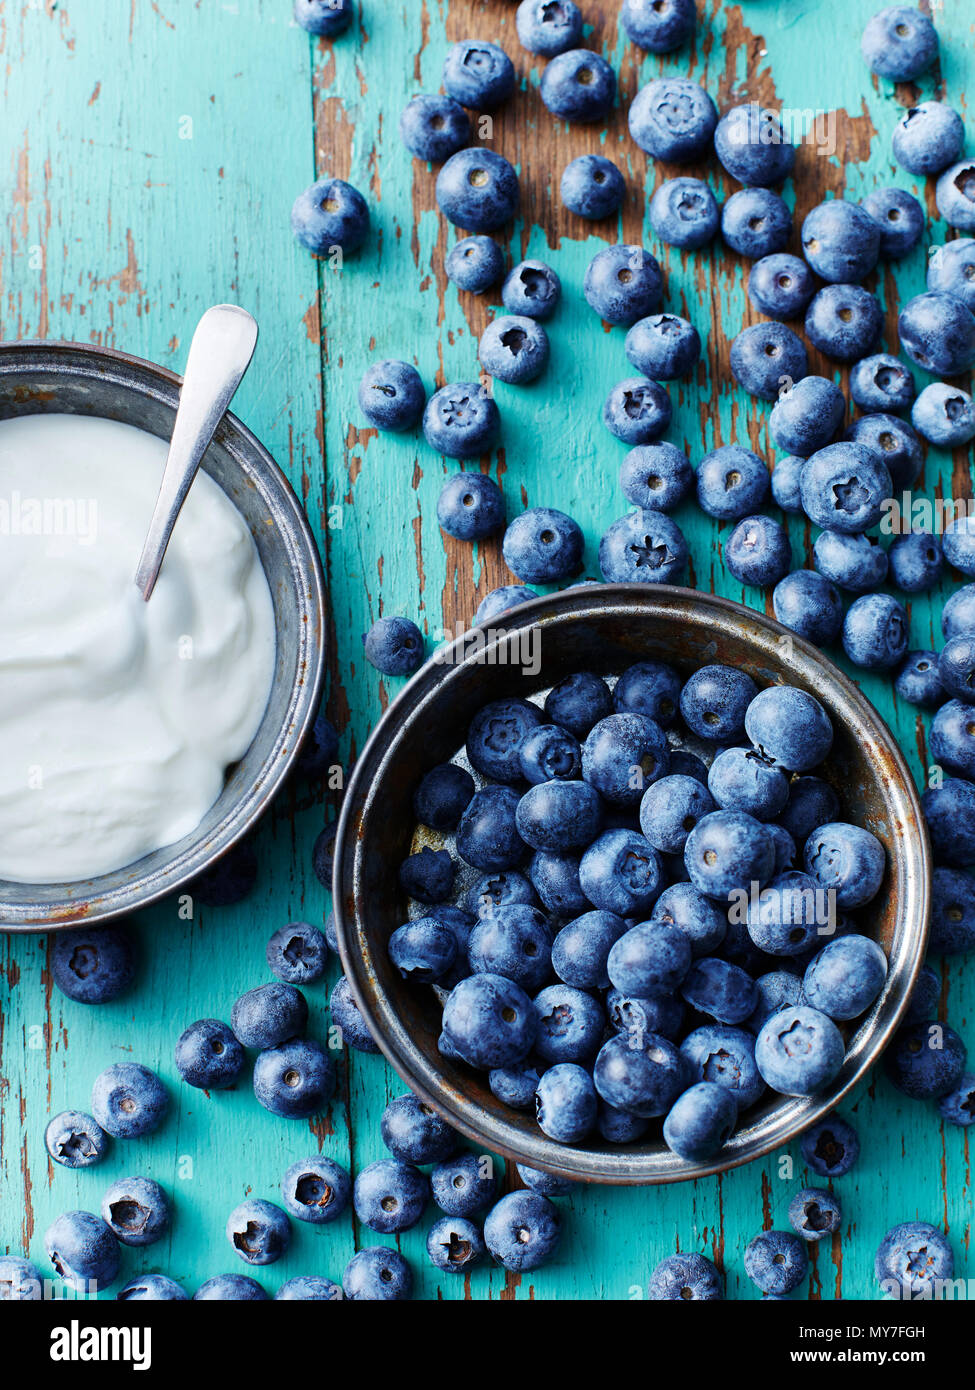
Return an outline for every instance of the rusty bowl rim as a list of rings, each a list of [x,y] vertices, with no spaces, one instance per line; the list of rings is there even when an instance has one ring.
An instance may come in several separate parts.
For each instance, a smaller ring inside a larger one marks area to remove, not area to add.
[[[247,481],[257,480],[261,495],[284,541],[288,562],[300,589],[305,620],[300,624],[295,676],[288,704],[288,717],[263,764],[211,836],[180,856],[181,869],[165,866],[107,891],[102,902],[95,896],[48,906],[27,916],[15,916],[17,905],[0,903],[0,934],[68,931],[93,924],[103,924],[146,907],[180,890],[219,860],[255,826],[282,785],[318,711],[325,677],[325,582],[318,547],[301,502],[287,476],[261,441],[237,416],[227,410],[215,434]],[[17,357],[35,355],[48,360],[37,365],[52,376],[52,389],[56,390],[55,374],[62,368],[98,376],[112,368],[127,370],[112,379],[119,391],[153,398],[175,410],[183,378],[170,368],[114,347],[59,339],[21,339],[0,342],[0,377],[16,368]],[[130,873],[137,863],[99,877],[111,880]]]
[[[851,1037],[843,1067],[831,1087],[814,1098],[783,1098],[772,1110],[733,1135],[720,1160],[691,1164],[662,1147],[649,1153],[589,1150],[583,1145],[562,1146],[541,1134],[527,1138],[465,1097],[459,1089],[441,1084],[423,1053],[407,1034],[357,943],[369,941],[360,927],[357,865],[364,821],[380,789],[372,770],[405,718],[451,678],[453,653],[472,662],[468,635],[449,644],[439,661],[428,661],[389,706],[363,747],[345,795],[335,841],[333,908],[342,965],[364,1019],[381,1050],[401,1079],[468,1139],[507,1158],[572,1180],[620,1185],[651,1185],[692,1180],[726,1172],[783,1147],[834,1109],[879,1059],[906,1009],[926,948],[931,888],[931,852],[916,785],[895,738],[877,710],[847,676],[811,644],[767,615],[728,599],[682,587],[665,585],[595,585],[566,590],[527,602],[503,615],[504,632],[480,648],[480,657],[532,624],[595,616],[612,608],[651,605],[698,627],[715,625],[755,646],[771,667],[788,672],[779,643],[788,638],[794,664],[829,689],[831,702],[863,719],[862,735],[883,749],[889,769],[876,775],[887,816],[893,800],[902,802],[904,828],[895,840],[894,864],[900,867],[905,888],[894,928],[901,949],[892,956],[883,992]],[[755,634],[743,631],[743,622],[754,625]]]

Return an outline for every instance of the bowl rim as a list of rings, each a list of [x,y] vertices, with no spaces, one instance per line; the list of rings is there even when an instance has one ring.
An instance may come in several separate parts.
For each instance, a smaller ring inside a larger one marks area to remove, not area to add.
[[[303,594],[296,674],[288,707],[288,717],[255,780],[248,784],[210,836],[179,856],[180,869],[165,865],[105,892],[82,893],[81,888],[135,869],[142,860],[91,880],[76,880],[64,886],[79,890],[77,900],[29,909],[29,915],[15,915],[24,904],[0,903],[0,934],[52,932],[105,923],[142,909],[180,890],[219,860],[255,827],[284,781],[319,708],[325,676],[326,611],[324,574],[318,546],[298,494],[267,448],[237,416],[227,410],[214,433],[238,467],[244,458],[250,469],[243,474],[260,481],[260,492],[291,552],[292,572],[301,575]],[[175,410],[184,378],[170,368],[114,347],[70,340],[32,338],[0,341],[0,378],[16,369],[16,358],[33,354],[47,360],[35,363],[40,371],[53,374],[66,368],[77,370],[80,365],[128,368],[133,376],[114,381],[119,390],[156,399]]]
[[[630,584],[585,584],[531,600],[464,634],[437,651],[394,698],[364,744],[344,796],[336,834],[332,889],[334,918],[342,966],[364,1020],[384,1056],[405,1083],[468,1139],[511,1160],[573,1180],[618,1185],[652,1185],[694,1180],[730,1171],[784,1146],[833,1110],[875,1065],[900,1022],[923,960],[928,936],[931,892],[931,849],[916,785],[892,730],[858,687],[816,647],[766,614],[720,596],[681,586]],[[726,628],[747,618],[775,644],[787,638],[793,654],[832,683],[838,696],[861,715],[874,740],[882,745],[891,770],[882,777],[885,786],[899,785],[909,811],[915,851],[905,866],[905,887],[915,895],[916,929],[908,925],[896,993],[891,991],[892,970],[873,1008],[858,1021],[839,1075],[825,1091],[813,1097],[784,1097],[762,1122],[769,1132],[744,1144],[749,1127],[737,1132],[718,1158],[695,1164],[666,1152],[650,1155],[630,1152],[625,1145],[611,1155],[553,1141],[540,1132],[527,1143],[514,1141],[508,1123],[479,1108],[458,1087],[431,1085],[429,1065],[400,1022],[357,944],[356,922],[360,915],[355,872],[361,845],[359,804],[368,788],[372,766],[400,719],[438,686],[442,673],[484,657],[485,652],[511,640],[524,628],[559,615],[564,608],[582,617],[638,601],[671,608],[692,606],[711,612]],[[491,635],[472,652],[470,636],[474,630]],[[650,1174],[640,1166],[650,1158],[664,1167]],[[852,1046],[870,1025],[868,1041]]]

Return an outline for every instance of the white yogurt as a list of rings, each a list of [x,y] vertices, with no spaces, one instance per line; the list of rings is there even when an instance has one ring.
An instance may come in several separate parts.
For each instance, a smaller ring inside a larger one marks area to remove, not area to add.
[[[167,443],[129,425],[68,415],[36,415],[0,422],[0,877],[21,882],[77,881],[117,869],[184,836],[198,825],[221,791],[227,766],[245,754],[265,710],[274,666],[275,638],[271,594],[252,538],[240,514],[212,479],[199,472],[179,516],[152,599],[145,603],[133,580],[167,455]]]

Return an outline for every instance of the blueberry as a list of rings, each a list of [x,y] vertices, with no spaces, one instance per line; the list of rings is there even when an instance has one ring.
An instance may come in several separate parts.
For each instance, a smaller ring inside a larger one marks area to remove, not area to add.
[[[970,160],[964,160],[946,169],[938,178],[935,191],[936,203],[939,211],[949,225],[967,232],[975,231],[975,163]]]
[[[630,107],[628,117],[629,130],[636,144],[654,159],[677,163],[692,161],[705,153],[710,146],[717,120],[717,111],[711,98],[699,84],[682,77],[661,77],[652,81],[639,90]]]
[[[908,616],[902,605],[890,596],[883,594],[868,594],[855,600],[848,610],[844,619],[842,637],[844,650],[847,656],[855,665],[872,670],[887,670],[899,665],[908,648]]]
[[[643,1118],[650,1118],[666,1114],[685,1086],[685,1070],[681,1055],[673,1044],[661,1036],[650,1033],[642,1036],[617,1034],[604,1043],[596,1059],[593,1077],[596,1089],[606,1104]]]
[[[721,218],[721,230],[724,241],[736,252],[751,259],[759,259],[784,250],[789,240],[792,226],[790,210],[781,197],[765,187],[744,188],[732,195],[723,206]]]
[[[327,1224],[339,1217],[348,1207],[351,1194],[351,1180],[345,1168],[321,1154],[291,1163],[282,1180],[282,1195],[287,1211],[298,1220],[317,1225]],[[383,1115],[384,1143],[386,1115],[391,1107]]]
[[[442,1216],[431,1228],[426,1239],[427,1252],[434,1267],[444,1272],[463,1274],[485,1257],[486,1249],[480,1230],[472,1221]],[[534,5],[535,0],[528,0]]]
[[[975,361],[975,316],[962,301],[947,293],[929,291],[911,298],[900,312],[898,326],[901,344],[911,360],[924,370],[944,376],[959,375],[968,370]]]
[[[855,284],[829,284],[815,294],[808,306],[805,317],[805,332],[814,347],[831,359],[846,363],[855,361],[871,351],[876,346],[883,324],[883,310],[877,297]]]
[[[927,591],[937,583],[941,575],[943,560],[940,538],[930,533],[910,532],[894,538],[888,553],[891,583],[905,592],[912,593]]]
[[[452,223],[476,234],[484,234],[500,229],[514,217],[519,203],[519,180],[514,168],[504,157],[481,145],[461,150],[451,156],[441,168],[436,181],[436,199],[441,212]]]
[[[845,1052],[843,1038],[833,1021],[820,1011],[804,1004],[784,1008],[765,1022],[756,1039],[755,1056],[757,1066],[767,1084],[782,1094],[805,1096],[814,1094],[825,1087],[836,1077],[843,1063]]]
[[[757,260],[749,274],[747,284],[748,296],[755,308],[770,318],[785,320],[801,317],[815,292],[815,281],[806,263],[793,255],[774,253]]]
[[[823,528],[848,533],[858,533],[867,530],[880,520],[885,500],[891,496],[891,476],[883,459],[864,443],[852,440],[826,446],[810,456],[803,471],[800,486],[803,507],[810,520]],[[879,417],[864,417],[871,422]]]
[[[290,1223],[286,1214],[281,1208],[266,1200],[251,1198],[239,1204],[233,1211],[227,1221],[226,1230],[227,1239],[242,1259],[250,1265],[266,1265],[274,1262],[287,1252],[291,1238]]]
[[[543,722],[538,706],[516,696],[493,701],[483,706],[472,719],[467,733],[466,752],[471,765],[484,776],[500,782],[512,783],[521,780],[521,771],[518,750],[524,736]]]
[[[610,982],[607,967],[609,953],[615,943],[627,930],[625,922],[612,911],[598,910],[585,913],[563,927],[556,937],[552,950],[552,965],[559,978],[569,985],[580,990],[607,988]]]
[[[663,285],[659,264],[650,253],[637,245],[618,244],[603,249],[593,257],[585,273],[583,289],[586,300],[599,317],[610,324],[631,326],[638,320],[657,312],[661,304]]]
[[[700,667],[687,681],[681,693],[680,702],[681,715],[692,732],[709,741],[725,743],[743,734],[746,708],[758,693],[757,685],[747,673],[726,665],[714,664]]]
[[[452,763],[444,763],[436,766],[424,775],[414,795],[413,802],[414,813],[419,821],[433,829],[447,831],[455,829],[463,813],[475,792],[475,783],[467,770]]]
[[[780,524],[765,516],[757,515],[740,520],[723,548],[725,564],[730,573],[743,584],[764,587],[773,587],[791,570],[791,549],[787,533]]]
[[[423,662],[423,637],[415,623],[403,617],[382,617],[375,622],[363,639],[365,657],[380,673],[390,676],[412,675]]]
[[[952,449],[966,445],[975,437],[975,404],[967,391],[939,382],[930,384],[922,390],[914,404],[911,417],[915,429],[926,439],[939,447]]]
[[[613,435],[630,445],[645,445],[654,441],[669,427],[672,409],[666,390],[656,382],[642,377],[632,377],[623,380],[613,387],[606,399],[603,409],[603,421]]]
[[[926,663],[926,670],[916,677],[917,684],[924,687],[917,691],[917,695],[928,694],[930,705],[941,705],[931,724],[929,736],[929,746],[932,758],[954,775],[968,779],[975,775],[975,722],[970,702],[962,698],[944,702],[945,692],[940,673],[938,659],[935,653],[917,654],[931,659]],[[966,637],[952,638],[944,650],[959,641],[967,644],[970,639]]]
[[[783,511],[790,514],[802,514],[800,485],[801,475],[806,460],[799,456],[789,454],[775,461],[771,475],[770,486],[772,497],[776,505]]]
[[[574,0],[537,0],[521,0],[516,13],[515,20],[519,41],[528,51],[546,58],[551,58],[577,46],[582,36],[583,17]]]
[[[699,1254],[692,1252],[668,1256],[657,1265],[652,1274],[648,1290],[648,1299],[656,1301],[722,1301],[724,1297],[724,1281],[720,1272],[710,1260]]]
[[[533,786],[553,780],[575,780],[581,775],[581,750],[577,739],[557,724],[538,726],[527,734],[519,746],[519,759],[523,777]]]
[[[308,1014],[307,1002],[299,990],[288,984],[274,982],[252,989],[243,995],[234,1003],[231,1014],[231,1028],[242,1046],[256,1048],[272,1047],[302,1032],[307,1022]]]
[[[233,1086],[245,1063],[244,1050],[231,1028],[221,1021],[214,1019],[202,1019],[191,1024],[181,1035],[177,1042],[175,1052],[175,1065],[183,1080],[195,1088],[209,1090]]]
[[[919,242],[925,228],[925,213],[916,198],[902,189],[891,187],[873,190],[863,202],[863,208],[877,223],[881,230],[880,243],[880,255],[891,259],[899,259],[912,250]]]
[[[693,963],[681,986],[682,996],[691,1008],[722,1023],[734,1025],[742,1023],[751,1016],[757,1001],[757,993],[754,980],[740,967],[716,957],[704,957]]]
[[[775,856],[774,874],[777,875],[791,868],[795,862],[797,851],[796,844],[789,832],[779,825],[773,823],[768,825],[769,832],[772,837]]]
[[[307,922],[294,922],[279,928],[273,933],[266,946],[266,956],[269,967],[279,980],[294,985],[312,983],[324,975],[328,954],[327,940],[319,929]]]
[[[409,856],[399,865],[398,876],[400,885],[407,896],[425,904],[443,903],[453,892],[454,866],[449,852],[445,850],[433,850],[428,844],[417,853]]]
[[[920,1100],[942,1097],[954,1089],[962,1077],[967,1057],[966,1048],[958,1034],[947,1025],[933,1020],[908,1025],[899,1029],[884,1056],[884,1065],[887,1076],[896,1088],[911,1099]]]
[[[793,870],[788,870],[773,878],[747,908],[747,928],[750,938],[761,951],[777,957],[797,956],[818,945],[820,928],[827,928],[829,913],[822,908],[823,893],[819,891],[817,882],[808,874]]]
[[[342,1289],[331,1280],[322,1276],[297,1276],[282,1284],[275,1295],[275,1301],[337,1301],[344,1297]]]
[[[833,584],[820,574],[807,570],[798,570],[782,579],[773,591],[773,609],[776,620],[818,646],[828,644],[838,636],[842,625],[843,613],[839,593]]]
[[[540,84],[540,95],[545,106],[555,116],[570,122],[597,122],[606,117],[612,108],[616,93],[616,74],[601,55],[584,48],[574,48],[557,55],[548,62],[543,71]]]
[[[787,389],[807,375],[808,363],[805,347],[795,333],[783,323],[770,322],[752,325],[742,330],[732,342],[730,354],[730,363],[732,374],[742,387],[751,394],[767,401],[776,401],[782,389]]]
[[[315,719],[302,745],[296,767],[297,774],[311,780],[324,779],[337,762],[338,756],[339,735],[333,724],[324,714],[320,714]]]
[[[711,765],[708,780],[708,787],[717,806],[724,810],[744,812],[762,821],[771,820],[783,809],[788,798],[788,781],[782,771],[762,750],[732,747],[718,753]]]
[[[517,984],[499,975],[484,972],[462,981],[453,989],[444,1006],[442,1025],[448,1039],[468,1064],[484,1071],[521,1062],[534,1044],[538,1021],[530,999]]]
[[[84,1210],[70,1210],[59,1216],[47,1230],[44,1240],[45,1251],[57,1275],[72,1289],[79,1293],[94,1292],[93,1286],[102,1288],[113,1282],[117,1275],[120,1261],[119,1245],[114,1232],[97,1216]],[[30,1274],[22,1267],[27,1263],[19,1260],[12,1273],[17,1280],[19,1290],[30,1289]],[[19,1292],[16,1301],[33,1301],[29,1296]]]
[[[456,539],[467,541],[479,540],[495,533],[504,526],[505,510],[503,494],[495,482],[484,473],[463,471],[450,477],[442,489],[437,502],[437,520],[443,530]]]
[[[923,449],[919,438],[911,424],[893,415],[882,413],[874,413],[854,421],[847,433],[847,439],[871,449],[883,459],[889,473],[894,492],[911,487],[918,477],[923,466]]]
[[[797,1005],[804,1002],[801,978],[786,968],[768,972],[755,980],[757,1002],[752,1013],[746,1021],[746,1026],[757,1034],[768,1019],[784,1008]]]
[[[314,254],[323,256],[332,255],[337,250],[343,255],[351,254],[360,248],[369,233],[370,215],[366,201],[357,189],[343,180],[324,176],[296,197],[291,214],[291,226],[294,235],[301,245]]]
[[[941,705],[944,699],[944,692],[938,672],[938,655],[930,649],[908,653],[897,673],[895,687],[897,697],[909,703],[931,709]],[[950,729],[950,716],[946,715],[940,722],[936,715],[928,736],[933,758],[954,770],[945,759],[945,752],[954,742]],[[975,744],[971,749],[971,759],[965,752],[965,765],[975,775]],[[962,709],[957,712],[961,720],[967,719],[967,711]],[[940,749],[934,748],[937,739]]]
[[[194,1301],[257,1301],[266,1300],[268,1296],[262,1287],[254,1280],[248,1276],[236,1274],[212,1276],[201,1285],[193,1296]]]
[[[462,105],[449,96],[421,94],[414,97],[402,112],[399,122],[400,137],[408,151],[417,158],[440,164],[469,144],[472,138],[471,122]]]
[[[865,1012],[879,995],[887,975],[887,961],[882,949],[870,938],[853,933],[829,941],[813,958],[806,969],[803,982],[805,1002],[836,1020],[853,1019]]]
[[[975,1121],[975,1075],[968,1073],[962,1077],[954,1089],[939,1099],[938,1110],[941,1118],[951,1124],[966,1128]]]
[[[383,1247],[368,1247],[355,1253],[344,1270],[342,1282],[343,1293],[347,1299],[358,1301],[406,1301],[412,1297],[413,1278],[411,1269],[404,1257],[396,1250]]]
[[[861,1148],[856,1134],[851,1125],[834,1114],[810,1127],[802,1136],[800,1146],[804,1162],[818,1175],[829,1178],[844,1176],[855,1165]]]
[[[943,532],[942,543],[944,556],[952,566],[967,575],[975,575],[975,518],[968,516],[962,516],[948,523]],[[960,603],[947,620],[954,623],[956,627],[964,631],[961,622],[963,612],[967,623],[967,612]],[[953,635],[945,625],[951,598],[949,600],[942,618],[942,626],[946,636]],[[966,605],[969,600],[966,592]],[[953,600],[958,595],[952,595]]]
[[[461,41],[453,45],[448,51],[443,67],[443,84],[449,96],[463,105],[481,110],[493,110],[509,97],[516,88],[516,75],[512,62],[500,47],[487,41]]]
[[[942,632],[946,639],[960,632],[975,630],[975,584],[965,586],[951,594],[944,604],[941,620]],[[948,554],[951,563],[956,564],[957,558],[965,558],[957,554],[957,543],[964,540],[965,535],[964,531],[952,532],[952,549],[955,553],[955,558]],[[946,528],[947,535],[951,528]]]
[[[493,320],[482,335],[478,347],[478,355],[484,370],[493,377],[511,384],[523,384],[536,379],[546,369],[549,353],[549,341],[544,328],[533,318],[506,315]]]
[[[606,967],[612,985],[623,994],[642,999],[673,995],[691,968],[692,953],[689,939],[679,927],[665,921],[650,921],[631,928],[611,948]],[[612,1104],[617,1104],[610,1095],[604,1096]]]
[[[425,1175],[412,1165],[389,1159],[369,1164],[359,1172],[355,1179],[353,1190],[353,1202],[357,1218],[373,1230],[382,1234],[392,1234],[407,1230],[416,1225],[422,1216],[430,1196],[430,1185]]]
[[[804,869],[822,888],[835,894],[836,905],[844,910],[860,907],[871,901],[880,889],[886,866],[886,854],[883,844],[869,830],[842,821],[822,824],[807,838],[804,850]]]
[[[156,1242],[168,1231],[171,1221],[171,1207],[165,1192],[156,1182],[142,1175],[117,1180],[111,1184],[102,1198],[101,1209],[102,1218],[122,1244],[135,1247],[147,1246]]]
[[[687,562],[688,550],[686,541],[679,527],[669,517],[658,511],[646,510],[628,513],[614,521],[601,538],[599,549],[599,569],[606,583],[671,583],[677,581]]]
[[[638,663],[626,669],[619,678],[613,691],[612,702],[617,713],[633,713],[649,718],[664,728],[670,727],[677,717],[681,684],[680,678],[674,669],[660,662],[649,661]]]
[[[714,147],[719,161],[732,178],[745,185],[766,187],[780,182],[791,173],[795,160],[795,148],[788,140],[776,112],[752,102],[730,108],[719,120],[714,134]]]
[[[273,1114],[290,1119],[304,1119],[325,1109],[334,1092],[336,1083],[333,1065],[326,1051],[317,1042],[307,1039],[292,1039],[277,1046],[262,1050],[256,1058],[253,1076],[254,1095],[262,1106]]]
[[[720,947],[725,938],[727,930],[727,916],[716,903],[707,898],[688,881],[673,884],[660,895],[653,909],[651,921],[670,923],[678,927],[689,941],[693,958],[708,955]]]
[[[181,1285],[167,1276],[156,1273],[147,1273],[130,1280],[117,1294],[118,1301],[189,1301],[189,1296]]]
[[[554,723],[567,730],[577,738],[583,738],[597,722],[612,711],[613,701],[606,683],[591,672],[576,672],[564,678],[552,688],[546,697],[544,707],[546,716]]]
[[[489,1156],[462,1151],[438,1163],[432,1170],[430,1180],[433,1200],[443,1212],[452,1217],[471,1217],[495,1200],[497,1185],[493,1161]]]
[[[778,446],[804,458],[808,457],[830,443],[841,425],[845,414],[846,403],[841,391],[833,382],[819,376],[805,376],[779,395],[769,418],[769,431]]]
[[[752,882],[764,883],[771,877],[774,861],[774,851],[771,839],[762,823],[747,813],[721,810],[703,817],[689,834],[684,853],[684,861],[691,881],[698,890],[708,896],[724,900],[737,890],[747,890]]]
[[[369,1053],[378,1053],[380,1050],[360,1012],[347,977],[343,974],[333,987],[329,1000],[329,1007],[332,1025],[338,1028],[343,1042],[354,1049]]]
[[[966,874],[952,868],[936,867],[933,872],[933,889],[929,948],[933,953],[951,955],[969,952],[975,945],[975,893],[972,879]]]
[[[97,1076],[93,1085],[91,1101],[92,1115],[104,1131],[116,1138],[135,1138],[154,1132],[163,1123],[168,1107],[168,1095],[160,1079],[146,1067],[135,1063],[119,1063],[109,1067]]]
[[[543,1133],[557,1142],[567,1144],[579,1142],[591,1132],[596,1123],[597,1097],[591,1076],[584,1068],[574,1063],[561,1063],[547,1069],[540,1078],[535,1097],[535,1111],[537,1122]]]
[[[55,984],[67,998],[86,1004],[101,1004],[116,998],[130,986],[135,972],[135,951],[132,937],[123,925],[109,925],[104,927],[77,928],[56,933],[51,953],[51,972]]]
[[[876,266],[880,248],[880,229],[873,217],[859,205],[836,198],[817,204],[803,220],[801,235],[804,256],[811,267],[822,279],[836,283],[860,282]]]
[[[489,1085],[493,1095],[504,1104],[516,1110],[534,1110],[534,1097],[539,1078],[538,1070],[533,1066],[524,1065],[519,1067],[493,1069],[489,1074]]]
[[[682,46],[695,32],[696,12],[693,0],[623,0],[619,21],[626,35],[642,50],[658,54],[670,52]]]
[[[582,155],[571,161],[563,172],[560,183],[560,194],[562,202],[571,212],[591,220],[598,220],[614,215],[619,209],[625,197],[625,181],[617,166],[611,161],[600,155]]]
[[[515,816],[520,796],[510,787],[486,786],[476,792],[459,822],[456,839],[457,853],[472,867],[486,871],[516,868],[527,856],[528,848],[518,833]]]
[[[906,110],[893,131],[892,148],[895,159],[904,168],[917,175],[938,174],[958,159],[964,144],[964,127],[962,119],[952,107],[941,101],[925,101]]]
[[[861,53],[873,72],[882,77],[899,82],[912,81],[931,66],[938,54],[938,36],[930,17],[909,6],[891,6],[874,14],[865,27],[861,41]]]
[[[889,565],[888,554],[873,540],[862,534],[847,534],[836,531],[824,530],[817,536],[813,549],[815,569],[828,580],[851,593],[862,594],[878,588],[886,579]]]
[[[67,1168],[76,1169],[92,1166],[103,1158],[108,1146],[108,1138],[100,1125],[88,1114],[73,1109],[56,1114],[48,1123],[45,1130],[45,1146],[49,1155],[56,1162]],[[0,1288],[0,1300],[3,1295]]]
[[[635,806],[640,802],[645,788],[668,771],[669,752],[666,737],[659,725],[642,715],[625,713],[609,715],[593,727],[583,744],[582,755],[583,778],[603,797],[614,804]]]
[[[937,1292],[938,1286],[949,1288],[955,1268],[952,1248],[943,1232],[926,1222],[910,1221],[894,1227],[884,1236],[875,1256],[875,1273],[887,1293],[899,1298],[912,1299],[927,1299],[946,1296]],[[916,11],[907,12],[921,18]]]
[[[707,767],[700,757],[684,748],[672,748],[670,759],[670,772],[675,775],[687,775],[706,787],[707,777]]]
[[[540,320],[548,319],[554,311],[561,296],[561,282],[555,272],[541,261],[528,260],[520,263],[511,270],[505,280],[502,289],[502,301],[508,313]]]
[[[909,408],[914,400],[916,389],[913,374],[897,358],[885,353],[880,353],[860,359],[852,368],[850,374],[850,395],[864,413],[895,413]]]
[[[551,1064],[566,1061],[585,1062],[592,1058],[598,1048],[605,1026],[605,1015],[602,1005],[590,994],[563,984],[554,984],[542,990],[533,1001],[538,1024],[535,1046],[539,1057]]]
[[[750,1242],[745,1251],[744,1258],[745,1271],[755,1284],[764,1292],[771,1295],[781,1295],[793,1291],[804,1279],[808,1271],[808,1258],[803,1241],[795,1233],[770,1230],[761,1233]]]
[[[614,829],[605,832],[590,844],[580,860],[580,887],[597,909],[623,917],[638,916],[650,910],[664,882],[664,869],[658,853],[640,834],[624,829]]]
[[[529,877],[534,888],[546,909],[559,917],[570,918],[588,910],[591,906],[581,889],[579,878],[579,858],[568,855],[558,855],[540,851],[533,855],[529,865]]]
[[[933,249],[928,259],[927,276],[927,287],[928,291],[948,293],[961,300],[971,311],[975,312],[975,238],[957,238]]]
[[[662,778],[647,789],[640,804],[640,823],[644,836],[655,849],[670,854],[682,854],[688,836],[700,819],[717,808],[710,790],[689,776],[672,774]]]
[[[580,1185],[576,1182],[546,1171],[534,1169],[522,1164],[517,1164],[517,1173],[527,1188],[540,1195],[547,1197],[566,1197]]]
[[[451,929],[430,915],[406,923],[393,932],[387,945],[391,962],[404,980],[420,983],[428,983],[442,980],[454,964],[458,954],[457,937]]]
[[[741,1028],[724,1025],[708,1025],[695,1030],[684,1039],[680,1051],[692,1080],[696,1082],[713,1082],[727,1089],[735,1099],[740,1113],[750,1107],[765,1090],[764,1082],[755,1064],[755,1039]]]
[[[397,360],[384,360],[369,367],[360,382],[358,390],[359,406],[371,425],[381,430],[400,432],[414,428],[422,417],[426,400],[426,394],[419,374],[411,364]]]
[[[720,520],[739,519],[750,514],[763,505],[769,490],[769,474],[764,461],[751,451],[737,445],[728,445],[717,448],[704,456],[697,468],[696,485],[698,503],[707,514]]]
[[[503,538],[502,551],[506,564],[521,579],[530,583],[547,583],[568,578],[578,573],[581,567],[584,542],[581,529],[571,517],[553,508],[535,507],[522,512],[509,525]]]
[[[820,701],[805,691],[789,686],[772,686],[758,693],[748,706],[744,721],[745,731],[753,744],[780,766],[792,772],[804,772],[818,765],[828,756],[833,742],[833,732],[830,718]]]
[[[936,859],[950,867],[966,867],[975,863],[975,786],[964,780],[956,778],[946,778],[939,787],[930,788],[922,794],[922,807]]]
[[[480,235],[463,238],[456,243],[446,257],[445,268],[448,278],[462,290],[477,294],[483,294],[497,284],[504,273],[505,258],[501,247],[489,237]]]
[[[657,1034],[675,1043],[682,1030],[685,1013],[684,1005],[678,996],[658,996],[644,999],[624,994],[617,990],[610,990],[606,1000],[609,1023],[613,1030],[633,1041],[634,1048],[642,1046],[642,1039],[649,1034]]]
[[[716,1154],[725,1144],[733,1131],[737,1117],[737,1105],[731,1093],[724,1087],[712,1082],[699,1082],[685,1090],[677,1099],[665,1118],[663,1129],[665,1144],[679,1156],[692,1162],[705,1162]]]
[[[545,917],[538,909],[525,903],[496,907],[491,914],[483,916],[472,929],[468,945],[469,964],[472,973],[502,976],[529,992],[535,992],[550,978],[553,937]]]
[[[529,1191],[515,1191],[501,1198],[489,1212],[484,1225],[484,1240],[493,1258],[505,1268],[520,1273],[537,1268],[552,1258],[557,1250],[561,1234],[560,1219],[557,1209],[545,1196]]]
[[[649,203],[649,222],[657,237],[666,244],[689,250],[697,249],[709,242],[717,232],[720,220],[720,210],[714,194],[705,182],[696,178],[680,177],[664,181],[655,191]]]
[[[316,36],[333,37],[345,31],[353,20],[353,0],[294,0],[294,17],[297,23],[308,32]]]
[[[630,328],[625,341],[626,356],[634,367],[644,375],[655,380],[675,380],[688,374],[698,363],[701,351],[700,339],[696,329],[686,320],[676,315],[661,313],[639,320]],[[681,459],[685,458],[671,444],[657,447],[671,450]],[[649,501],[637,505],[653,505]]]
[[[537,593],[530,588],[520,585],[508,585],[490,591],[480,603],[474,617],[474,625],[487,625],[494,619],[515,608],[538,597]]]

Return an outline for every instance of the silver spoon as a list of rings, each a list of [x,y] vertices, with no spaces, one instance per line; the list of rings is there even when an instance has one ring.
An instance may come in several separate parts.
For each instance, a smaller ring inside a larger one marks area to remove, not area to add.
[[[180,510],[203,456],[251,360],[258,336],[257,322],[245,309],[226,303],[209,308],[200,319],[190,345],[167,461],[134,581],[147,602],[151,596]]]

